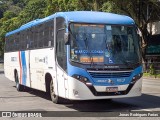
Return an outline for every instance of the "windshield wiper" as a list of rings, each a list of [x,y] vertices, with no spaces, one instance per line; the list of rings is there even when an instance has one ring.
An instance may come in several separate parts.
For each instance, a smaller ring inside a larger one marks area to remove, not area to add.
[[[86,35],[85,34],[86,37],[84,41],[86,48],[88,52],[87,54],[90,58],[91,64],[91,68],[93,64],[93,67],[95,65],[93,60],[93,56],[91,54],[89,50],[88,43],[88,39]]]

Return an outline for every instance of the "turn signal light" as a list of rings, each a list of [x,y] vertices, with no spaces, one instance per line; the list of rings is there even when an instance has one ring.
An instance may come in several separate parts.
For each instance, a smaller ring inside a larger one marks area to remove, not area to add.
[[[89,82],[88,78],[84,77],[85,76],[77,75],[76,74],[72,76],[74,78],[80,81],[85,83]]]

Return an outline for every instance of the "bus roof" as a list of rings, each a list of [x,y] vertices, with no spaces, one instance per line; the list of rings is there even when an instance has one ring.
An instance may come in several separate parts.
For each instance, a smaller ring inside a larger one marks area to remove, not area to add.
[[[91,23],[108,24],[119,24],[128,25],[135,24],[133,19],[129,17],[124,15],[120,15],[116,14],[103,12],[89,11],[72,11],[70,12],[58,12],[52,15],[41,19],[37,19],[27,23],[23,25],[19,28],[13,31],[7,33],[6,36],[8,36],[12,34],[14,34],[29,28],[45,22],[53,19],[56,17],[64,17],[67,23],[68,22],[72,22],[87,23]]]

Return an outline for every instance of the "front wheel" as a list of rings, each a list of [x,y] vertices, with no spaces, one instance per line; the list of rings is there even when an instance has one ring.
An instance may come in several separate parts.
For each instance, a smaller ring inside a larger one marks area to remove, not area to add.
[[[17,72],[15,77],[16,87],[17,91],[23,91],[24,90],[24,86],[19,83],[19,80]]]
[[[53,80],[51,80],[50,85],[50,96],[53,103],[59,104],[63,102],[63,98],[61,98],[57,95],[55,94],[54,87]]]

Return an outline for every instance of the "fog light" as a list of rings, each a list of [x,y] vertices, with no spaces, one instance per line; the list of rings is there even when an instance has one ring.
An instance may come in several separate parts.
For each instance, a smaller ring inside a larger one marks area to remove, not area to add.
[[[74,89],[73,88],[73,93],[74,95],[78,95],[78,91]]]

